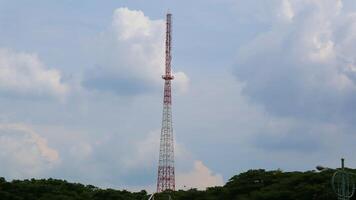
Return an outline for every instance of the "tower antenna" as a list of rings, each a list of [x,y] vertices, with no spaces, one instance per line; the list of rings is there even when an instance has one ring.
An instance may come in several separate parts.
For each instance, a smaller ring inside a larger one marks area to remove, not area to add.
[[[172,26],[172,14],[168,12],[166,16],[166,24],[165,59],[165,73],[162,77],[164,80],[164,85],[163,108],[162,125],[160,142],[159,159],[158,173],[157,184],[157,193],[162,192],[166,190],[175,190],[175,179],[174,156],[174,144],[172,122],[172,109],[171,80],[175,79],[173,78],[171,70],[171,64],[172,56],[171,58]]]

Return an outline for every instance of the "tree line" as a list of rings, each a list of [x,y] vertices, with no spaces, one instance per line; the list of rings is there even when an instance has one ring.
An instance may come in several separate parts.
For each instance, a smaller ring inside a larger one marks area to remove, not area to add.
[[[224,186],[212,187],[202,191],[196,189],[172,191],[168,191],[155,196],[155,200],[168,200],[167,195],[169,194],[173,200],[337,200],[336,195],[332,192],[331,180],[334,170],[328,170],[321,172],[312,171],[300,172],[285,172],[278,170],[267,171],[262,169],[251,170],[232,177]],[[7,182],[4,178],[0,178],[0,199],[3,200],[147,200],[150,196],[147,192],[143,190],[139,192],[130,192],[125,190],[103,189],[90,185],[85,185],[77,183],[70,183],[64,180],[48,179],[15,180]],[[351,200],[356,200],[354,196]]]

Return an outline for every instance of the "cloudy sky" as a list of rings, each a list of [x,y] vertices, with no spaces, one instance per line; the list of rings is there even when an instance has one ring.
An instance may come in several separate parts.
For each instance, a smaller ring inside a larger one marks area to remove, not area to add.
[[[164,68],[164,19],[168,8],[173,14],[173,70],[176,78],[173,83],[174,94],[173,98],[174,130],[176,142],[176,168],[178,188],[189,187],[204,188],[208,186],[221,185],[234,175],[252,168],[292,170],[310,170],[319,164],[337,168],[340,157],[345,157],[347,165],[356,167],[356,111],[356,0],[216,0],[177,1],[159,0],[109,0],[103,1],[85,0],[0,0],[0,175],[8,179],[41,178],[52,177],[104,187],[153,190],[156,180],[159,138],[161,121],[163,82],[160,78]]]

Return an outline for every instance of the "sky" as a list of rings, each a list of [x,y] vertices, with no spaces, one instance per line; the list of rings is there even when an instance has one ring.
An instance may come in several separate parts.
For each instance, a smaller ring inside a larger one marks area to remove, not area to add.
[[[82,0],[0,0],[0,175],[8,179],[45,178],[51,177],[103,187],[121,189],[154,191],[156,182],[163,93],[164,51],[165,16],[168,10],[173,14],[173,110],[177,188],[184,189],[195,187],[201,189],[226,183],[232,176],[250,169],[313,170],[316,165],[338,168],[341,156],[345,158],[347,167],[355,167],[356,131],[356,0],[201,0],[191,1],[153,0],[149,1],[137,0],[106,1]]]

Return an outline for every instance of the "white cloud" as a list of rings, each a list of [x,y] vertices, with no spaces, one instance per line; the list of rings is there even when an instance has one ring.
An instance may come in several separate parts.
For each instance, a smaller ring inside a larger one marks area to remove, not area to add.
[[[222,176],[223,175],[214,173],[206,166],[204,164],[202,161],[197,160],[193,162],[195,163],[190,163],[188,164],[193,164],[193,169],[187,172],[183,172],[179,171],[177,173],[177,167],[176,170],[176,190],[187,190],[193,188],[195,188],[199,190],[204,190],[209,187],[220,186],[224,185],[224,181]],[[156,192],[156,183],[148,185],[142,186],[130,186],[128,189],[131,191],[140,191],[143,189],[149,192],[149,193],[153,193]]]
[[[60,72],[54,69],[47,69],[46,67],[35,54],[21,53],[14,52],[6,49],[0,48],[0,92],[11,95],[36,96],[52,96],[62,98],[67,94],[69,87],[61,82],[61,76]]]
[[[157,32],[160,36],[165,32],[161,32],[165,29],[163,29],[164,21],[160,20],[153,21],[146,17],[142,11],[131,10],[127,8],[119,8],[115,10],[113,18],[114,19],[112,23],[113,30],[115,30],[117,34],[118,40],[124,40],[122,41],[134,39],[148,38],[152,38],[157,37]]]
[[[196,188],[202,190],[206,189],[208,187],[218,186],[222,186],[224,183],[222,175],[218,174],[214,174],[208,167],[204,165],[202,161],[195,161],[194,164],[194,169],[191,171],[187,173],[177,173],[176,181],[177,183],[177,188],[180,189],[185,189]]]
[[[185,73],[181,72],[176,72],[178,73],[174,73],[175,81],[173,84],[175,84],[176,81],[178,84],[178,88],[177,86],[178,93],[183,93],[187,92],[187,91],[189,87],[189,79],[187,75]]]
[[[106,90],[113,91],[119,94],[132,94],[144,92],[153,88],[160,87],[163,82],[160,75],[164,74],[165,34],[165,20],[153,20],[144,15],[143,11],[131,10],[127,8],[119,8],[115,10],[112,23],[108,30],[102,33],[98,39],[95,48],[95,55],[97,67],[87,71],[84,78],[83,85],[89,88],[99,90]],[[186,90],[188,81],[187,76],[182,72],[173,73],[177,78],[173,83],[180,90]],[[173,71],[176,69],[173,66]]]
[[[123,162],[126,166],[128,168],[133,168],[148,167],[157,162],[158,164],[158,160],[155,158],[158,158],[159,146],[160,140],[160,136],[159,131],[154,131],[150,133],[149,133],[147,137],[144,140],[140,141],[133,145],[133,149],[132,154],[128,154],[128,157],[125,157]]]
[[[291,4],[289,0],[283,0],[281,4],[281,12],[280,17],[287,19],[289,21],[291,21],[293,19],[294,15],[294,11]]]
[[[272,20],[268,22],[271,27],[268,31],[262,32],[252,41],[240,49],[235,73],[239,80],[244,83],[243,93],[248,95],[253,101],[263,104],[271,113],[297,117],[302,116],[314,117],[321,119],[326,116],[354,118],[352,114],[346,114],[348,107],[352,107],[356,89],[355,74],[350,68],[353,64],[356,58],[354,54],[349,54],[355,49],[356,37],[352,31],[356,21],[352,13],[344,11],[342,1],[328,0],[319,0],[309,1],[305,0],[295,1],[289,1],[288,7],[285,1],[277,1],[274,7],[281,12],[286,9],[293,13],[293,20],[288,23],[283,23],[278,20]]]
[[[154,166],[155,169],[158,164],[159,149],[160,141],[160,131],[152,131],[142,140],[137,142],[133,144],[133,148],[130,154],[127,154],[127,157],[123,156],[123,163],[126,167],[131,169],[136,168],[140,168],[144,167],[148,168]],[[175,141],[174,150],[176,160],[181,160],[184,162],[191,160],[191,154],[184,146],[180,144]]]
[[[19,124],[0,124],[0,157],[2,165],[1,166],[2,174],[8,178],[31,178],[45,173],[54,166],[59,163],[59,155],[57,151],[49,147],[46,140],[27,126]]]

